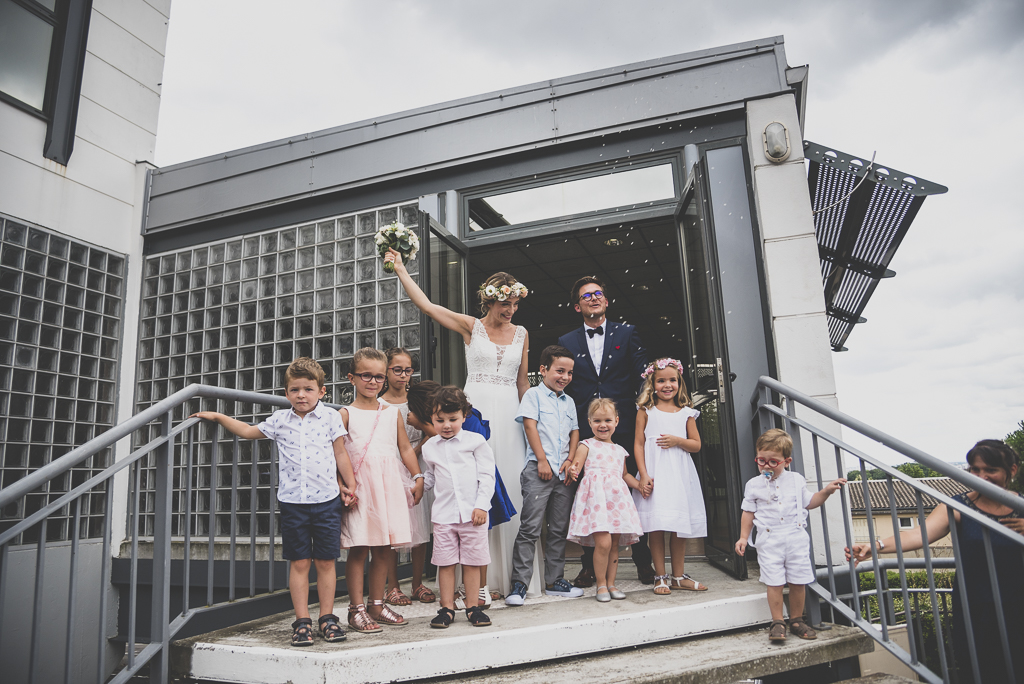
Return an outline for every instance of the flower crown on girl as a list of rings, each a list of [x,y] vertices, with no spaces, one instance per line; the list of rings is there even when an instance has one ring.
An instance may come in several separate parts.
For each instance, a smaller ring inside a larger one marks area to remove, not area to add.
[[[512,285],[503,285],[499,287],[492,285],[481,285],[479,289],[488,299],[492,298],[498,301],[505,301],[511,297],[524,298],[530,293],[524,284],[517,281]]]
[[[671,366],[676,368],[681,377],[685,377],[685,371],[683,366],[680,361],[672,358],[662,358],[648,365],[640,376],[645,379],[652,375],[657,370],[661,370]]]

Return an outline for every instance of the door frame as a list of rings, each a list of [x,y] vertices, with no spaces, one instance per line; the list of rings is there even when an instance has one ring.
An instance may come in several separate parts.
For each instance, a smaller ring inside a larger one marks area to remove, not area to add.
[[[679,234],[680,264],[684,278],[688,319],[687,324],[691,354],[694,346],[693,302],[688,278],[689,268],[682,215],[691,202],[696,202],[697,224],[702,234],[702,245],[706,271],[705,286],[709,300],[708,304],[712,327],[711,336],[716,366],[718,390],[708,401],[718,401],[718,415],[724,463],[727,510],[727,526],[730,538],[726,540],[724,546],[712,546],[705,539],[705,555],[712,564],[739,579],[746,579],[748,575],[745,558],[736,554],[732,543],[739,538],[742,493],[735,411],[735,399],[730,381],[729,350],[720,282],[714,275],[720,272],[717,255],[717,243],[707,184],[708,173],[706,158],[702,155],[687,180],[675,213]],[[709,489],[703,475],[705,471],[704,451],[697,453],[698,472],[701,476],[706,508]],[[709,545],[715,553],[707,552]],[[694,366],[693,377],[697,374]]]
[[[418,216],[421,267],[420,271],[422,280],[420,287],[432,302],[437,293],[432,292],[431,237],[436,237],[462,258],[462,262],[460,290],[467,292],[467,280],[469,247],[460,239],[439,223],[427,212],[420,210]],[[433,380],[443,383],[451,379],[433,377],[434,360],[438,344],[438,336],[435,332],[435,322],[427,315],[420,312],[420,380]]]

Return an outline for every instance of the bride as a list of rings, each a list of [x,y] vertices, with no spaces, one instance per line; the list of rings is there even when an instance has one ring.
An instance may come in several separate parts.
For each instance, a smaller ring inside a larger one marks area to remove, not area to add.
[[[411,300],[421,311],[446,328],[461,335],[466,346],[467,380],[464,390],[470,401],[490,423],[491,436],[488,442],[494,453],[496,464],[507,490],[509,499],[519,512],[522,508],[522,495],[519,481],[526,459],[526,443],[522,428],[515,420],[521,398],[528,388],[528,334],[525,328],[513,325],[511,321],[519,305],[520,295],[526,296],[526,288],[508,273],[500,272],[489,277],[479,290],[481,318],[457,313],[431,302],[408,273],[398,252],[390,249],[383,259],[394,264],[395,271]],[[481,574],[481,599],[491,585],[507,596],[511,588],[512,550],[519,526],[518,514],[510,522],[491,528],[488,537],[491,563]],[[528,596],[540,596],[540,554],[535,555],[535,566]]]

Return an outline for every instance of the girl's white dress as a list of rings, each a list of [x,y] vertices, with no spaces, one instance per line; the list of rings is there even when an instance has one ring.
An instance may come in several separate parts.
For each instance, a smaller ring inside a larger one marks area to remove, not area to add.
[[[419,503],[410,509],[411,545],[416,546],[429,542],[431,531],[431,523],[430,514],[434,495],[432,490],[425,490]],[[395,407],[401,412],[407,435],[411,446],[415,448],[424,435],[421,431],[411,426],[408,422],[409,409],[408,402],[389,404]],[[421,455],[418,459],[420,473],[425,472],[424,462]],[[405,468],[399,453],[399,460],[402,468]]]
[[[634,544],[643,532],[635,505],[623,476],[625,460],[628,454],[624,448],[613,443],[604,443],[594,439],[587,439],[580,444],[589,447],[584,469],[584,475],[579,484],[571,514],[567,538],[584,546],[594,546],[593,533],[606,532],[619,535],[618,546]]]
[[[502,346],[492,343],[482,322],[475,319],[470,344],[466,346],[467,380],[464,390],[469,400],[489,423],[492,437],[487,441],[494,453],[496,465],[507,490],[508,496],[517,511],[522,512],[522,495],[520,477],[526,461],[526,444],[523,429],[515,420],[520,402],[516,383],[521,363],[526,334],[525,328],[517,325],[512,344]],[[491,560],[487,574],[488,586],[507,596],[511,589],[512,549],[520,524],[520,518],[518,514],[508,522],[492,528],[488,535]],[[541,592],[543,555],[538,542],[533,575],[527,596],[539,596]]]
[[[678,447],[664,449],[658,446],[656,441],[663,433],[683,437],[687,436],[687,419],[701,415],[695,409],[684,407],[675,413],[669,413],[653,407],[645,410],[648,418],[645,430],[644,458],[648,475],[654,480],[654,489],[650,497],[644,499],[637,490],[632,493],[644,532],[659,531],[671,531],[681,538],[702,538],[707,536],[707,521],[702,492],[697,471],[690,453]]]

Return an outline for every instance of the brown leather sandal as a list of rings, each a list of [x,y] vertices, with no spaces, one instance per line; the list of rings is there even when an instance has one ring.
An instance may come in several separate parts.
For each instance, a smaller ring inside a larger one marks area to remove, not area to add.
[[[421,584],[413,590],[412,597],[422,603],[432,603],[436,601],[436,595],[424,585]]]
[[[372,605],[381,609],[379,614],[374,618],[378,623],[389,626],[405,626],[409,623],[403,619],[405,618],[393,610],[385,604],[383,600],[373,600]]]
[[[784,621],[780,620],[773,620],[769,629],[769,640],[772,642],[784,642],[786,639],[786,627]]]
[[[816,631],[800,619],[790,621],[790,630],[794,635],[806,640],[813,640],[817,638]]]
[[[412,604],[412,600],[398,588],[393,588],[384,594],[384,601],[388,604],[395,606],[408,606]]]
[[[360,604],[356,605],[350,605],[348,609],[348,621],[350,628],[354,631],[362,633],[375,633],[382,632],[383,628],[366,612],[365,604]]]

